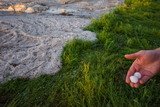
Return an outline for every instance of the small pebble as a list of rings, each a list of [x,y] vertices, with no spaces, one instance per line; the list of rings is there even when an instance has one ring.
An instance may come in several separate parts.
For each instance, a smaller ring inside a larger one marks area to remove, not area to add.
[[[14,10],[17,12],[24,12],[26,9],[26,5],[24,4],[17,4],[14,6]]]
[[[8,11],[14,11],[14,10],[13,6],[9,6],[7,10]]]
[[[25,11],[27,13],[34,13],[34,9],[32,7],[28,7]]]

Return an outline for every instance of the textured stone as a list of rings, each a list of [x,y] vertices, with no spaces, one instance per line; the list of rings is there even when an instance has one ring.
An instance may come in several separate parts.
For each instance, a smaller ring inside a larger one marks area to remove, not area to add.
[[[32,7],[35,12],[41,12],[47,10],[49,8],[46,6],[44,6],[37,4]]]
[[[81,1],[83,0],[58,0],[59,3],[64,4],[71,3]]]
[[[8,11],[14,11],[14,7],[13,6],[9,6],[8,9]]]
[[[95,34],[91,32],[87,31],[82,31],[84,30],[80,29],[87,25],[90,21],[85,19],[72,17],[46,16],[39,16],[32,14],[31,15],[23,16],[13,16],[7,17],[9,16],[4,16],[0,17],[1,22],[0,23],[0,55],[0,76],[4,77],[0,80],[5,81],[12,79],[10,78],[23,77],[28,77],[32,78],[38,76],[42,74],[53,74],[57,72],[61,68],[61,64],[60,57],[63,47],[67,41],[71,40],[75,38],[83,39],[88,40],[95,40],[96,38]]]
[[[36,77],[43,74],[54,74],[59,71],[61,67],[61,63],[60,56],[64,46],[69,41],[75,39],[81,39],[93,41],[97,39],[95,33],[88,31],[84,31],[83,28],[89,24],[92,18],[96,18],[101,14],[111,9],[109,4],[113,5],[113,4],[117,5],[120,2],[117,0],[110,1],[106,0],[82,0],[78,2],[70,0],[66,2],[70,4],[59,5],[56,1],[52,0],[48,2],[47,0],[12,0],[13,4],[8,0],[7,9],[5,7],[0,10],[0,82],[2,82],[19,77],[27,77],[31,78]],[[29,14],[16,14],[17,12],[10,13],[12,12],[5,12],[8,10],[8,6],[13,6],[10,8],[15,10],[15,6],[16,4],[16,11],[21,12],[31,13],[34,11],[39,13]],[[19,4],[19,1],[24,2]],[[3,0],[6,2],[7,4],[7,0]]]
[[[15,11],[18,12],[24,12],[26,9],[26,5],[24,4],[15,4],[17,5],[13,6]]]
[[[32,7],[28,7],[25,11],[25,13],[34,13],[35,12],[33,8]]]

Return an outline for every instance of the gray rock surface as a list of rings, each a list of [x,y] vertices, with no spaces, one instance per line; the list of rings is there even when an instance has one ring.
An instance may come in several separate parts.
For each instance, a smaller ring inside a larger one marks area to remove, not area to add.
[[[64,46],[69,41],[75,38],[95,41],[96,37],[95,33],[88,31],[84,31],[82,28],[89,24],[92,18],[97,18],[101,13],[107,12],[121,2],[117,0],[87,0],[83,0],[73,1],[67,0],[67,4],[59,4],[59,0],[16,0],[12,0],[12,3],[7,0],[2,0],[0,3],[1,8],[0,9],[0,82],[2,82],[19,77],[27,77],[31,78],[36,77],[43,74],[54,74],[61,69],[61,65],[60,56]],[[33,8],[36,13],[29,14],[25,13],[8,12],[7,10],[9,5],[15,5],[20,2],[27,6]]]

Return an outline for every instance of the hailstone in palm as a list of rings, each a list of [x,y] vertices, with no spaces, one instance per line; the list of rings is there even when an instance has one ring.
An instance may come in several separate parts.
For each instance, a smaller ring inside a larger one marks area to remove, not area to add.
[[[134,75],[135,76],[139,79],[141,78],[141,73],[137,72],[135,72]]]
[[[130,76],[130,81],[133,83],[137,83],[138,81],[138,77],[134,76]]]

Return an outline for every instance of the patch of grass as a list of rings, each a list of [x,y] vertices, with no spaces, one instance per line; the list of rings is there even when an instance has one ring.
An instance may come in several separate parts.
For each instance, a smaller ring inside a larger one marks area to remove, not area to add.
[[[98,19],[93,20],[91,24],[84,29],[96,32],[98,40],[93,42],[78,40],[72,41],[65,46],[62,56],[63,68],[54,76],[44,75],[32,80],[20,79],[10,81],[4,84],[0,84],[0,97],[1,103],[5,103],[5,106],[12,107],[17,107],[21,106],[25,107],[36,106],[34,107],[41,106],[50,107],[54,106],[65,107],[106,107],[114,106],[115,107],[121,107],[125,106],[136,107],[153,106],[157,107],[160,103],[160,77],[159,75],[152,79],[144,86],[142,86],[137,89],[133,89],[124,82],[126,73],[132,62],[125,59],[124,54],[146,49],[152,49],[156,48],[160,46],[160,0],[126,0],[124,5],[117,7],[111,14],[103,15]]]

